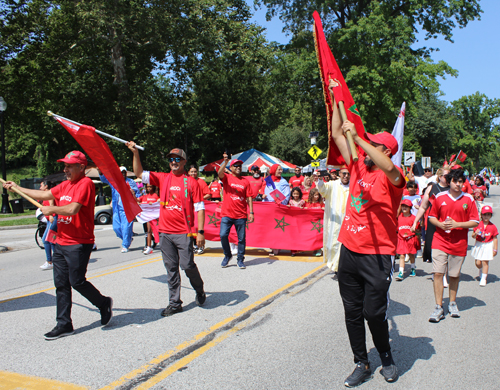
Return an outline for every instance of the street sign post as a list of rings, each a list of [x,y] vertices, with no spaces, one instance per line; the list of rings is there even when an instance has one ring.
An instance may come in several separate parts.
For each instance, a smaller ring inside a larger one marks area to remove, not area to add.
[[[431,168],[431,157],[422,157],[421,162],[422,162],[422,166],[424,169],[427,168]]]
[[[312,160],[317,160],[320,155],[321,155],[322,151],[320,148],[315,145],[314,145],[308,150],[308,154],[314,159]]]

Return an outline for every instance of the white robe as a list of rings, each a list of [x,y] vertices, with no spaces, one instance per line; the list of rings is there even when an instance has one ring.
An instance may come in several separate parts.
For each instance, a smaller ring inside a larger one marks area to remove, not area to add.
[[[341,243],[337,240],[339,235],[342,223],[345,216],[347,202],[349,194],[349,185],[343,185],[340,179],[324,183],[318,180],[318,190],[325,200],[325,205],[323,227],[323,245],[324,261],[331,270],[337,273],[339,260]]]

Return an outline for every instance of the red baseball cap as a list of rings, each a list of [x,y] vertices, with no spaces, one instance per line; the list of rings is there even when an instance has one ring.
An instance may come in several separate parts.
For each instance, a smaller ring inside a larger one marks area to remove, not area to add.
[[[391,151],[392,155],[395,155],[398,151],[398,145],[397,141],[394,136],[393,136],[387,132],[384,132],[386,131],[375,134],[365,133],[366,137],[371,141],[375,143],[384,145],[386,147]]]
[[[405,205],[409,207],[412,207],[413,206],[412,202],[408,199],[405,199],[401,201],[401,205]]]
[[[234,165],[240,163],[238,164],[243,164],[243,161],[236,159],[234,159],[230,161],[230,167],[232,167]]]
[[[459,169],[461,169],[463,168],[459,165],[457,164],[453,166],[450,168],[453,170]]]
[[[82,152],[78,151],[75,150],[70,152],[62,159],[57,160],[57,162],[59,162],[71,164],[82,164],[86,166],[88,164],[87,160],[85,156]]]
[[[489,213],[493,214],[493,211],[491,206],[487,205],[483,206],[481,210],[481,214],[484,214]]]

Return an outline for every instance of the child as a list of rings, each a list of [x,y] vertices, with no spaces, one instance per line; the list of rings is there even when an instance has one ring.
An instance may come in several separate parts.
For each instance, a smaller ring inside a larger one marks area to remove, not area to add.
[[[298,187],[294,187],[291,192],[291,197],[288,206],[304,208],[306,202],[302,199],[303,195],[301,189]]]
[[[401,201],[401,208],[402,212],[398,218],[398,234],[397,253],[400,255],[399,272],[395,279],[401,282],[404,278],[405,256],[408,255],[411,265],[411,269],[410,276],[412,277],[416,276],[415,255],[420,247],[419,240],[415,233],[410,230],[415,220],[415,216],[411,214],[412,203],[408,198]],[[416,231],[420,229],[418,223]]]
[[[312,188],[309,193],[308,202],[307,200],[306,208],[309,209],[324,209],[324,205],[322,197],[317,188]]]
[[[492,206],[484,205],[481,211],[481,221],[477,227],[473,229],[472,238],[476,238],[476,243],[471,253],[475,260],[476,267],[479,269],[480,286],[482,287],[486,286],[489,266],[489,261],[493,260],[493,257],[497,255],[498,245],[498,231],[495,225],[490,220],[492,216]]]
[[[137,199],[138,203],[143,204],[152,204],[159,201],[160,199],[156,192],[156,186],[147,184],[146,189],[146,194],[141,196]],[[147,231],[146,245],[143,251],[143,255],[148,255],[152,253],[153,249],[151,244],[152,242],[152,223],[156,223],[156,221],[146,222],[145,230]]]
[[[421,198],[418,194],[417,195],[418,187],[417,183],[413,181],[409,181],[406,186],[408,193],[408,195],[403,196],[403,199],[409,199],[412,203],[411,214],[416,216],[421,202]]]

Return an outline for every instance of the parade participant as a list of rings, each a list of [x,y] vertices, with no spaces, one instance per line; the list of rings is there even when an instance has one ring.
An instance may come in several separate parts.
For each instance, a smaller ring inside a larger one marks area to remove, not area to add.
[[[462,170],[453,170],[445,176],[449,186],[449,191],[439,193],[435,198],[429,217],[429,222],[437,228],[432,243],[432,254],[434,281],[433,280],[435,301],[436,305],[434,311],[429,318],[429,322],[438,322],[444,317],[443,302],[443,276],[448,270],[449,286],[449,304],[448,309],[451,317],[460,317],[456,301],[461,268],[467,252],[468,229],[476,227],[480,221],[476,205],[472,196],[461,191],[465,178]]]
[[[406,182],[402,170],[394,165],[390,157],[398,152],[398,143],[392,135],[386,132],[375,134],[365,133],[369,141],[360,138],[351,121],[341,122],[337,105],[333,103],[332,126],[332,136],[345,161],[349,162],[348,170],[351,174],[350,185],[350,199],[347,203],[346,215],[338,239],[342,244],[339,263],[338,278],[340,292],[343,302],[347,329],[356,367],[352,374],[344,380],[347,387],[354,387],[369,379],[372,375],[367,354],[365,338],[365,319],[367,320],[374,344],[382,361],[382,374],[387,382],[395,382],[398,377],[398,370],[392,358],[387,318],[388,292],[390,286],[397,240],[397,223],[396,214]],[[349,130],[354,141],[366,154],[365,159],[361,158],[356,162],[352,159],[344,133]]]
[[[417,194],[418,190],[418,185],[413,181],[409,181],[406,186],[407,192],[408,190],[408,195],[403,196],[403,199],[408,199],[412,203],[411,214],[415,216],[417,215],[419,207],[420,207],[421,200],[421,196]]]
[[[415,181],[418,185],[419,191],[419,195],[423,195],[425,188],[432,182],[436,182],[437,178],[437,175],[433,176],[432,172],[432,168],[424,168],[424,175],[422,176],[415,176],[413,172],[414,164],[413,162],[410,167],[410,169],[408,173],[408,177],[409,181]]]
[[[122,244],[121,253],[127,253],[132,242],[133,230],[133,221],[128,222],[124,209],[121,196],[117,190],[110,183],[98,168],[99,178],[105,184],[110,185],[112,192],[113,225],[113,229],[117,237],[122,240]],[[135,198],[140,197],[141,194],[135,181],[127,177],[127,170],[123,165],[120,168],[123,177]]]
[[[350,173],[345,165],[339,170],[340,180],[333,180],[327,183],[320,180],[318,183],[318,189],[320,193],[324,198],[325,202],[325,208],[323,226],[323,250],[324,260],[329,268],[337,274],[341,243],[338,240],[338,238],[343,219],[345,215],[347,199],[349,195],[349,189]]]
[[[46,256],[46,260],[44,264],[39,267],[43,270],[49,270],[53,269],[52,256],[53,251],[56,245],[46,240],[50,230],[55,231],[57,230],[57,215],[54,214],[47,217],[44,217],[47,223],[45,231],[42,238],[43,243]],[[50,191],[50,189],[54,187],[54,182],[47,180],[45,180],[40,183],[40,191]],[[44,200],[42,204],[44,206],[55,206],[55,201],[51,200]]]
[[[258,166],[257,165],[253,165],[250,170],[252,175],[243,177],[250,182],[250,193],[253,200],[255,200],[258,196],[263,185],[264,180],[261,176],[260,170]]]
[[[306,204],[306,208],[309,209],[324,209],[324,204],[323,199],[317,188],[312,188],[309,194],[308,200]]]
[[[43,206],[40,211],[47,216],[54,214],[58,214],[58,224],[56,244],[52,258],[54,283],[56,290],[57,325],[49,332],[44,335],[46,340],[53,340],[74,333],[71,317],[72,300],[71,295],[72,287],[100,310],[101,320],[101,325],[105,326],[110,323],[112,316],[112,298],[103,296],[86,278],[86,273],[94,241],[94,220],[95,186],[90,178],[85,177],[85,171],[87,160],[84,154],[79,151],[72,151],[63,158],[56,161],[64,163],[64,172],[67,180],[56,186],[49,191],[34,190],[23,188],[10,181],[5,183],[4,187],[13,192],[13,186],[33,198],[43,200],[57,200],[57,206]]]
[[[278,164],[274,164],[270,170],[270,176],[264,181],[263,186],[264,191],[263,198],[263,202],[276,202],[285,205],[288,203],[290,196],[290,188],[288,183],[282,176],[283,168]],[[276,201],[271,194],[274,190],[277,190],[283,195],[284,199],[280,202]]]
[[[337,173],[337,170],[334,168],[333,167],[330,171],[330,176],[332,181],[335,181],[339,179],[339,177]]]
[[[193,245],[195,236],[197,247],[203,247],[205,243],[204,233],[205,209],[202,193],[196,180],[185,174],[185,167],[187,160],[186,153],[181,149],[176,148],[171,150],[167,157],[171,169],[170,173],[144,171],[134,141],[130,141],[126,144],[133,154],[133,167],[135,175],[142,178],[142,183],[160,186],[160,220],[159,224],[160,238],[160,248],[167,273],[167,281],[169,289],[169,304],[161,313],[164,318],[183,311],[180,294],[181,288],[181,280],[179,267],[184,270],[196,294],[196,302],[198,306],[203,305],[207,299],[203,288],[204,284],[194,259],[194,252]],[[198,222],[197,231],[194,227],[194,215],[196,211]]]
[[[418,236],[410,230],[415,220],[415,216],[411,212],[413,205],[409,199],[403,199],[401,203],[401,208],[402,212],[398,218],[398,240],[396,253],[400,255],[399,268],[399,273],[395,279],[401,282],[404,278],[405,259],[408,255],[411,266],[410,276],[415,278],[416,274],[415,255],[420,248],[420,244]],[[416,232],[419,230],[419,226],[417,222]]]
[[[224,160],[219,169],[218,175],[223,184],[224,194],[224,200],[222,204],[220,227],[220,237],[224,255],[221,267],[226,268],[232,256],[231,249],[229,245],[229,231],[234,224],[238,238],[237,259],[237,266],[241,269],[245,269],[244,260],[246,241],[246,223],[253,223],[254,217],[253,206],[250,186],[249,182],[242,177],[242,160],[232,159],[229,164],[229,157],[227,153],[223,153]],[[224,172],[228,162],[231,170],[231,175]]]
[[[303,208],[305,208],[304,207],[306,203],[302,198],[302,193],[300,189],[300,187],[294,187],[291,192],[291,197],[288,206]]]
[[[481,211],[481,221],[477,227],[473,229],[472,238],[476,238],[476,242],[471,254],[475,260],[475,264],[479,271],[480,286],[483,287],[487,285],[487,277],[489,270],[489,263],[498,252],[498,231],[495,225],[490,221],[493,213],[491,206],[485,205]]]
[[[304,180],[304,176],[302,176],[301,172],[301,168],[297,166],[294,170],[295,174],[295,176],[291,177],[289,180],[290,189],[294,188],[295,187],[300,187],[302,184]]]
[[[473,195],[474,199],[478,202],[483,202],[483,201],[486,196],[487,187],[484,185],[484,180],[482,177],[478,176],[475,179],[475,183],[472,187]]]
[[[198,169],[195,165],[191,165],[188,172],[188,175],[192,177],[197,181],[201,191],[202,191],[203,197],[204,200],[208,200],[212,197],[211,196],[210,190],[206,182],[202,179],[198,177]]]
[[[153,185],[147,184],[146,187],[146,193],[138,198],[137,199],[139,204],[147,204],[151,205],[160,201],[159,197],[156,192],[157,191],[157,187]],[[152,240],[152,223],[156,224],[156,220],[146,223],[147,233],[146,242],[146,246],[144,249],[143,254],[148,255],[153,253]]]
[[[209,186],[211,197],[210,199],[214,202],[219,203],[222,199],[222,185],[217,175]]]
[[[311,177],[307,176],[304,179],[303,184],[301,187],[301,189],[303,196],[302,198],[306,201],[307,201],[309,197],[309,193],[312,187],[312,181]]]

